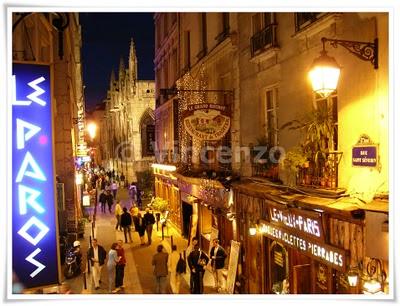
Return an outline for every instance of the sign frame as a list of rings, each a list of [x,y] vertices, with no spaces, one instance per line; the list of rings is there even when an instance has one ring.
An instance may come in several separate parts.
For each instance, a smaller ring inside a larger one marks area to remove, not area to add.
[[[25,288],[33,288],[60,283],[61,279],[59,246],[58,217],[54,151],[53,88],[53,70],[49,64],[28,63],[14,62],[12,66],[12,82],[11,111],[12,139],[11,143],[12,159],[11,171],[12,175],[12,205],[11,214],[12,218],[11,235],[12,239],[11,244],[11,268]]]
[[[348,251],[338,248],[308,237],[304,235],[299,235],[299,232],[287,228],[281,227],[269,222],[262,220],[259,223],[262,234],[275,241],[277,241],[290,248],[295,249],[307,256],[339,271],[346,271],[346,266],[348,254]],[[342,265],[333,263],[337,260],[341,261]],[[263,230],[264,226],[268,229]],[[318,254],[316,256],[314,252]],[[318,256],[319,253],[322,256]],[[326,259],[328,256],[329,260]]]

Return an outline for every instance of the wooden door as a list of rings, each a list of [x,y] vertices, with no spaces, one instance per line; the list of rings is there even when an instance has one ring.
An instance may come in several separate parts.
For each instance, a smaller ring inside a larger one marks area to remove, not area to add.
[[[300,265],[297,265],[293,266],[293,293],[296,294],[307,294],[311,293],[311,264],[304,264]]]

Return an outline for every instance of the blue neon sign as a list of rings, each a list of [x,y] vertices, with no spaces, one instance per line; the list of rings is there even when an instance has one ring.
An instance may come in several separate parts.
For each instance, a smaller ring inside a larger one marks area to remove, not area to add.
[[[52,121],[50,81],[50,66],[42,65],[13,64],[12,91],[12,129],[13,133],[12,142],[12,232],[12,267],[19,280],[27,288],[53,284],[58,282],[58,269],[56,215],[56,204],[54,192],[55,185],[53,163]]]

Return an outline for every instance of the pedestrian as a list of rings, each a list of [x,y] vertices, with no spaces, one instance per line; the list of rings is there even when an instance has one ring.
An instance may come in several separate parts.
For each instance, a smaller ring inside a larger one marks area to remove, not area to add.
[[[122,226],[124,232],[125,242],[126,243],[128,243],[127,238],[127,233],[129,237],[129,242],[132,243],[131,229],[132,221],[132,217],[130,213],[128,212],[126,207],[124,207],[123,210],[123,212],[120,217],[120,226]]]
[[[120,202],[118,201],[115,206],[114,213],[117,221],[115,229],[118,230],[118,227],[120,231],[122,231],[121,220],[121,216],[123,212],[123,211],[120,205]]]
[[[114,242],[111,246],[110,250],[108,254],[107,268],[108,272],[108,277],[109,293],[113,292],[113,288],[115,284],[116,266],[116,265],[119,260],[118,255],[116,249],[118,244]]]
[[[137,231],[139,235],[141,243],[141,245],[145,245],[145,237],[144,239],[145,231],[145,227],[143,219],[141,214],[140,212],[135,216],[133,216],[133,219],[135,227],[135,231]]]
[[[100,285],[101,271],[105,261],[107,254],[103,247],[100,244],[99,246],[96,238],[95,237],[92,241],[92,245],[88,250],[88,251],[87,255],[90,260],[92,269],[92,274],[95,287],[96,290],[100,288]]]
[[[114,198],[116,198],[118,187],[118,181],[117,183],[116,179],[113,179],[112,183],[111,184],[111,188],[113,195]]]
[[[130,213],[132,217],[137,216],[137,215],[139,212],[139,210],[136,204],[133,204],[131,208],[130,209]]]
[[[193,245],[193,251],[189,254],[188,259],[188,263],[191,273],[192,286],[191,291],[192,294],[203,294],[203,277],[205,272],[204,267],[208,264],[209,259],[205,253],[200,250],[198,244]]]
[[[123,282],[124,278],[124,271],[126,263],[125,251],[124,250],[123,246],[123,242],[122,240],[118,240],[116,249],[119,257],[119,260],[116,266],[116,272],[115,285],[116,287],[115,292],[117,292],[124,288]]]
[[[114,199],[109,189],[108,191],[107,189],[106,194],[106,201],[108,205],[109,211],[111,213],[112,213],[111,209],[114,201]]]
[[[155,222],[155,219],[153,213],[150,212],[149,208],[146,208],[145,212],[146,212],[143,217],[144,225],[146,229],[148,240],[148,245],[151,245],[152,241],[152,234],[153,226]]]
[[[105,208],[107,200],[107,197],[104,190],[102,190],[99,198],[99,201],[101,205],[101,210],[104,214],[105,212]]]
[[[121,182],[123,187],[126,187],[125,181],[125,177],[122,171],[120,178]]]
[[[179,294],[180,289],[181,275],[181,274],[177,272],[177,264],[180,258],[180,255],[177,250],[177,246],[176,245],[172,245],[172,251],[168,258],[168,270],[170,273],[170,284],[171,290],[173,294]]]
[[[144,193],[145,192],[141,191],[138,187],[137,190],[137,203],[139,208],[142,209],[142,197]]]
[[[193,237],[191,243],[186,250],[186,254],[189,254],[193,251],[195,246],[198,245],[198,239],[197,237]],[[190,283],[189,285],[191,293],[194,287],[195,286],[193,284],[194,280],[192,276],[192,272],[190,275]],[[186,259],[188,262],[188,257]]]
[[[154,265],[154,273],[155,277],[156,285],[155,293],[160,294],[165,294],[166,292],[166,287],[167,281],[166,281],[168,273],[168,254],[165,252],[163,252],[163,246],[158,244],[157,249],[157,253],[153,256],[152,263],[153,267]]]
[[[225,278],[222,272],[225,265],[225,259],[227,256],[226,252],[222,246],[220,246],[219,241],[218,239],[213,239],[213,246],[210,251],[210,254],[212,270],[214,279],[214,288],[219,292],[224,291],[225,289]]]
[[[133,203],[136,203],[137,201],[137,188],[134,182],[133,181],[129,187],[129,194],[131,198]]]

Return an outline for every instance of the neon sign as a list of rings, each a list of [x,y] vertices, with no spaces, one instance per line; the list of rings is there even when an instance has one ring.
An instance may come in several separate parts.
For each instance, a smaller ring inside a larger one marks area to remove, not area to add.
[[[19,280],[27,288],[52,284],[58,282],[58,265],[56,219],[56,207],[54,191],[54,180],[52,134],[52,120],[50,82],[50,72],[48,66],[40,65],[14,64],[12,80],[12,177],[13,181],[12,202],[12,267]]]

